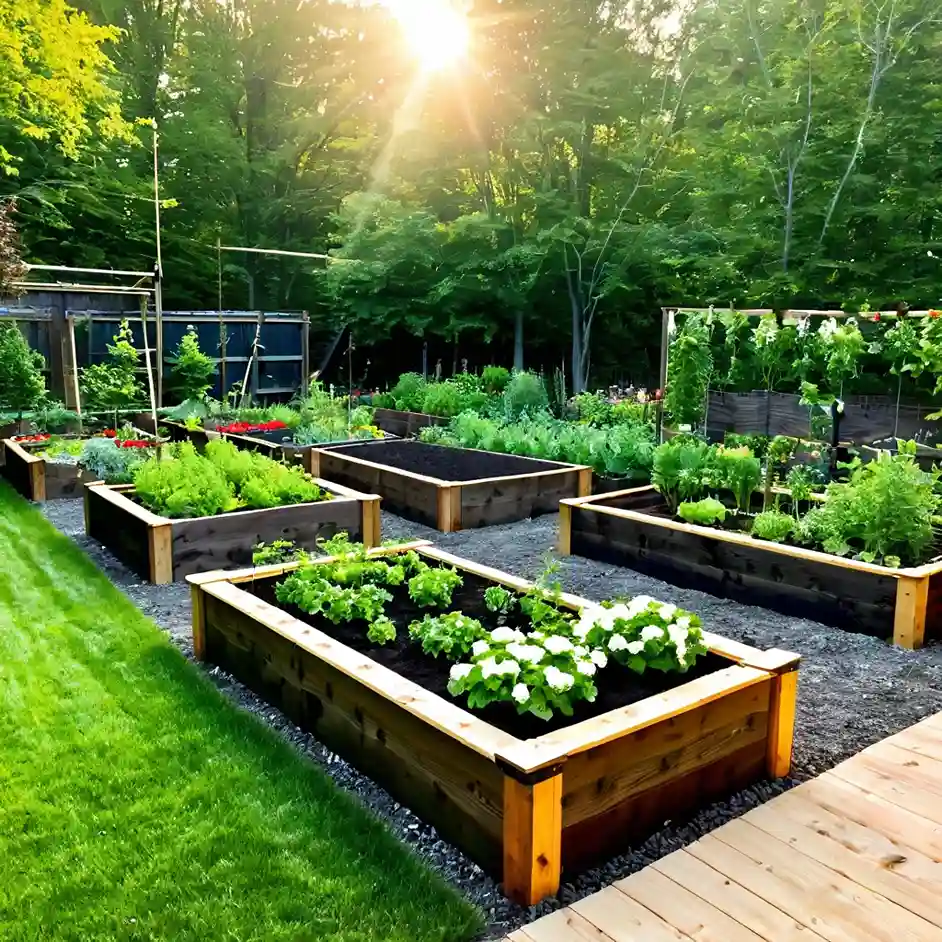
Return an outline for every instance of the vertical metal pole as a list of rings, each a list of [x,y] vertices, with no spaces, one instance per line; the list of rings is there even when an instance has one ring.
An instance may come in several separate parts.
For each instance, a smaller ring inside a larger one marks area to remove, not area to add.
[[[67,317],[69,328],[69,341],[71,353],[72,380],[75,403],[75,410],[79,419],[79,427],[81,432],[82,426],[82,410],[76,346],[75,327],[74,317]]]
[[[224,400],[227,389],[226,349],[227,345],[227,332],[223,315],[223,290],[221,256],[221,238],[217,236],[216,244],[217,250],[217,303],[219,334],[220,400]]]
[[[154,292],[156,315],[157,393],[157,406],[163,406],[163,317],[162,294],[162,253],[158,161],[158,142],[157,123],[153,120],[153,163],[156,251],[156,269],[154,279]]]
[[[155,435],[158,434],[157,415],[157,408],[154,387],[154,382],[150,351],[147,334],[148,329],[147,310],[148,301],[146,296],[141,296],[140,302],[145,361],[150,405],[154,431]]]
[[[307,398],[309,387],[310,359],[310,320],[308,311],[302,311],[301,348],[301,396]]]

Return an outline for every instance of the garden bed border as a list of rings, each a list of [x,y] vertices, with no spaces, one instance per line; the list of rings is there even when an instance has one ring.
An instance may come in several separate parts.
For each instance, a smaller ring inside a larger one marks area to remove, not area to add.
[[[416,435],[422,428],[437,426],[447,426],[453,420],[449,417],[436,416],[431,414],[386,408],[374,408],[374,423],[379,429],[400,438],[405,438]]]
[[[268,542],[282,538],[286,526],[304,529],[334,522],[331,511],[339,506],[348,512],[353,505],[358,505],[358,512],[349,515],[351,523],[359,523],[359,534],[351,526],[345,525],[352,539],[357,539],[370,548],[380,543],[380,496],[360,492],[318,478],[317,485],[335,495],[334,499],[275,507],[245,509],[219,515],[183,518],[170,518],[151,512],[125,495],[134,489],[132,484],[116,485],[94,482],[84,485],[85,533],[105,545],[128,565],[153,584],[165,584],[208,568],[199,562],[183,563],[174,545],[175,539],[185,541],[188,554],[198,552],[201,541],[211,547],[213,521],[243,522],[248,514],[261,523],[253,541],[261,540]],[[106,522],[95,510],[95,504],[107,504],[112,518]]]
[[[892,632],[894,644],[906,649],[917,649],[925,644],[928,616],[936,604],[942,605],[942,561],[911,567],[893,568],[846,558],[816,550],[758,539],[746,534],[703,526],[654,515],[631,509],[601,506],[606,501],[636,495],[641,499],[656,492],[653,484],[599,495],[561,500],[558,548],[560,555],[572,555],[573,513],[599,513],[649,527],[657,527],[719,542],[736,545],[757,552],[765,552],[817,564],[896,580],[896,589]],[[932,577],[940,577],[933,584]]]
[[[212,662],[212,646],[237,637],[238,656],[264,659],[264,677],[289,713],[300,713],[320,741],[369,774],[485,867],[481,847],[490,848],[491,867],[502,877],[505,894],[527,906],[558,892],[564,859],[577,868],[600,855],[616,853],[624,829],[648,827],[721,793],[747,786],[766,775],[779,778],[790,773],[799,656],[778,649],[762,651],[708,632],[703,634],[708,649],[730,661],[730,666],[643,700],[534,739],[520,740],[238,587],[243,583],[293,572],[298,563],[210,573],[190,576],[195,657]],[[421,540],[399,546],[375,548],[370,555],[387,555],[414,549],[422,556],[518,591],[528,591],[532,583],[444,552]],[[567,593],[560,596],[560,605],[578,611],[589,601]]]
[[[314,449],[305,455],[305,470],[317,478],[323,474],[336,478],[344,477],[343,463],[349,462],[377,476],[378,484],[369,486],[385,496],[383,478],[402,478],[412,485],[412,497],[424,491],[427,504],[431,505],[433,492],[435,511],[419,521],[448,534],[464,528],[465,514],[482,504],[480,492],[484,492],[484,505],[492,498],[499,487],[518,489],[518,499],[523,499],[532,485],[541,483],[543,478],[561,478],[571,474],[575,476],[572,489],[579,498],[591,494],[593,472],[591,467],[475,449],[454,448],[454,450],[506,457],[555,465],[552,469],[509,475],[501,475],[462,481],[454,481],[432,477],[348,454],[333,448]],[[522,516],[509,512],[488,514],[481,511],[483,521],[472,526],[485,526],[522,520]],[[357,482],[351,479],[350,486],[356,486]],[[410,520],[407,513],[399,512]]]

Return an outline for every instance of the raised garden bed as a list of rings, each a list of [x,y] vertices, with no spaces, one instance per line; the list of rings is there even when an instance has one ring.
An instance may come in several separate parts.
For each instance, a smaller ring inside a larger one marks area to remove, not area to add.
[[[703,636],[709,651],[688,674],[623,673],[591,704],[579,703],[575,717],[545,723],[527,714],[521,720],[508,704],[494,704],[472,714],[443,693],[431,657],[427,669],[397,649],[371,645],[366,636],[275,601],[274,584],[298,567],[298,563],[191,576],[195,656],[225,668],[381,785],[502,882],[507,895],[526,905],[556,893],[562,879],[626,849],[629,843],[715,799],[769,776],[778,777],[789,773],[797,684],[798,656],[780,651],[763,652],[712,634]],[[373,556],[416,550],[427,563],[454,566],[465,578],[459,608],[470,617],[484,617],[472,605],[488,586],[500,585],[522,594],[533,587],[522,579],[458,558],[423,543],[373,550]],[[563,594],[556,604],[577,612],[591,603]],[[392,617],[410,617],[408,601],[393,601]]]
[[[430,426],[446,426],[451,422],[450,418],[421,413],[411,412],[393,409],[377,408],[374,412],[374,424],[383,431],[400,438],[416,437],[421,429]]]
[[[318,538],[327,538],[342,530],[369,546],[378,544],[380,537],[379,496],[360,493],[331,482],[319,480],[318,485],[335,496],[329,500],[260,509],[243,510],[203,517],[173,519],[153,513],[135,501],[133,485],[89,484],[84,491],[86,533],[110,549],[114,554],[143,578],[153,583],[170,583],[191,574],[216,569],[243,566],[251,563],[253,547],[258,543],[289,539],[303,547],[312,548]]]
[[[588,495],[591,487],[591,468],[470,449],[455,448],[412,441],[386,441],[335,446],[310,452],[309,473],[382,495],[385,507],[409,519],[448,532],[503,523],[555,512],[561,498]]]
[[[755,539],[747,534],[720,530],[672,519],[662,496],[651,486],[583,499],[560,502],[560,552],[623,565],[678,585],[847,629],[886,638],[905,648],[918,648],[928,639],[942,635],[942,561],[911,568],[894,568],[859,561],[801,547]]]
[[[50,444],[46,441],[38,442],[17,441],[8,437],[0,446],[4,457],[2,474],[20,494],[29,500],[37,502],[79,497],[85,484],[99,479],[96,474],[82,467],[76,462],[48,460],[35,452],[40,452]],[[82,441],[80,435],[57,436]]]

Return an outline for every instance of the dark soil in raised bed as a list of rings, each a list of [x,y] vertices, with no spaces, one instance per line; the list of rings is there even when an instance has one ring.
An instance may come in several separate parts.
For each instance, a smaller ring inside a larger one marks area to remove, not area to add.
[[[413,441],[391,441],[387,442],[367,442],[331,448],[332,452],[364,459],[375,463],[445,481],[471,481],[483,478],[518,475],[564,468],[560,464],[530,458],[437,445]]]
[[[495,584],[469,573],[462,573],[464,583],[454,590],[452,604],[445,610],[418,606],[409,596],[406,586],[385,587],[394,597],[387,605],[387,613],[397,625],[396,641],[384,645],[374,644],[367,636],[368,624],[362,620],[335,624],[320,616],[307,613],[295,606],[282,604],[275,597],[276,578],[240,584],[242,588],[414,682],[433,693],[464,707],[465,697],[453,698],[447,690],[450,668],[454,662],[443,655],[437,658],[425,654],[419,645],[409,639],[408,626],[412,621],[447,611],[459,611],[480,621],[489,631],[503,624],[523,630],[530,628],[529,618],[517,609],[501,621],[485,607],[483,590]],[[668,674],[651,670],[639,676],[611,660],[609,666],[594,676],[599,692],[596,701],[575,703],[573,717],[566,717],[558,713],[548,722],[529,714],[518,714],[515,707],[508,703],[495,704],[472,712],[483,720],[520,739],[534,738],[637,702],[729,666],[731,662],[709,653],[699,659],[694,667],[684,674]]]

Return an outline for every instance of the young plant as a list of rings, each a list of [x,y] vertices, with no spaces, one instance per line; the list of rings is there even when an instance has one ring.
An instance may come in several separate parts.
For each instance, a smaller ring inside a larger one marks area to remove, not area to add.
[[[193,325],[188,325],[174,354],[166,359],[171,368],[171,384],[182,401],[202,400],[212,385],[212,380],[216,372],[216,366],[212,358],[201,351],[197,331]]]
[[[676,512],[679,502],[698,499],[706,489],[711,452],[705,443],[688,437],[677,436],[657,447],[653,454],[652,484],[665,499],[671,512]]]
[[[393,621],[385,615],[381,615],[375,619],[370,625],[367,634],[368,639],[374,643],[382,645],[395,641],[397,634],[397,630]]]
[[[795,527],[795,521],[792,516],[775,509],[757,514],[753,522],[752,535],[760,539],[778,543],[783,543],[791,534]]]
[[[309,614],[321,615],[335,624],[357,620],[373,623],[383,616],[385,604],[392,599],[392,595],[380,586],[370,583],[350,587],[334,584],[328,577],[322,566],[311,565],[295,571],[275,587],[276,598],[281,602],[294,605]]]
[[[411,639],[420,643],[424,652],[434,657],[444,654],[455,659],[467,656],[475,642],[487,636],[481,622],[456,611],[437,616],[427,615],[420,621],[413,621],[409,627],[409,634]]]
[[[548,409],[549,402],[545,386],[541,377],[534,373],[528,372],[515,372],[503,392],[502,399],[503,414],[508,421],[517,421],[524,415],[533,416]]]
[[[731,449],[724,446],[718,446],[713,457],[714,476],[713,480],[716,487],[730,490],[733,494],[738,511],[748,511],[753,493],[758,489],[762,479],[762,471],[760,461],[746,448]]]
[[[727,511],[725,506],[719,501],[713,498],[705,498],[695,502],[686,502],[679,504],[677,514],[686,522],[706,526],[710,526],[725,520]]]
[[[275,540],[270,543],[260,542],[253,547],[253,566],[259,566],[288,563],[305,555],[303,550],[299,550],[295,542],[288,540]]]
[[[94,438],[82,443],[78,462],[98,479],[110,484],[132,483],[135,472],[148,457],[148,453],[129,448],[119,448],[114,440],[109,438]]]
[[[143,388],[137,377],[138,353],[132,342],[132,334],[128,320],[122,320],[111,344],[107,345],[109,359],[105,362],[87,366],[81,370],[81,383],[83,399],[87,408],[114,411],[116,426],[118,410],[129,407],[144,400]]]
[[[486,589],[484,593],[485,604],[489,611],[499,614],[507,614],[512,610],[516,603],[516,595],[509,590],[501,586],[491,586]]]
[[[413,601],[423,607],[448,607],[451,603],[454,589],[463,584],[463,579],[454,569],[426,567],[410,579],[408,583],[409,594]]]

